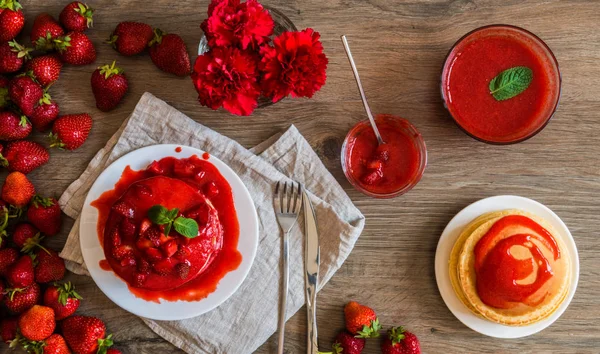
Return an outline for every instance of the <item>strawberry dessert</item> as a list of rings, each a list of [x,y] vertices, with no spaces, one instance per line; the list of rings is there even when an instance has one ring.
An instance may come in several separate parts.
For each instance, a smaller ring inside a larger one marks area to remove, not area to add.
[[[162,298],[169,301],[184,300],[190,301],[202,299],[215,290],[219,280],[229,272],[237,268],[241,261],[241,255],[237,250],[239,227],[230,185],[212,163],[196,156],[179,159],[168,157],[153,162],[145,170],[135,171],[127,167],[113,190],[107,191],[91,204],[99,210],[98,233],[106,258],[100,263],[103,269],[113,271],[128,284],[130,289],[136,296],[152,301]]]

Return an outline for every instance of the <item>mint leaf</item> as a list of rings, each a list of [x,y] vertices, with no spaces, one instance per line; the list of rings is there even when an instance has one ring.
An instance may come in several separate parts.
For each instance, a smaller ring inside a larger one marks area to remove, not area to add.
[[[173,218],[169,218],[169,210],[161,205],[153,205],[148,211],[148,218],[154,223],[159,225],[163,225],[172,222]]]
[[[198,223],[193,219],[182,217],[178,217],[174,222],[174,226],[176,231],[182,235],[188,238],[193,238],[198,236],[199,228]]]
[[[175,220],[179,212],[179,210],[178,208],[174,208],[168,212],[168,216],[171,221]]]
[[[503,71],[490,81],[489,87],[490,93],[497,101],[507,100],[520,94],[528,88],[533,78],[533,72],[530,68],[522,66],[516,66]]]
[[[164,231],[163,230],[164,234],[164,235],[168,236],[171,230],[173,223],[174,222],[170,221],[169,222],[165,224]]]

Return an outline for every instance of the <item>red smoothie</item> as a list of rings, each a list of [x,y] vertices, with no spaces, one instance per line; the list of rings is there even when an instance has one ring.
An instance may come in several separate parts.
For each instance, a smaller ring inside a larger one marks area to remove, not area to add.
[[[412,188],[421,179],[426,163],[426,149],[422,138],[416,129],[406,120],[388,115],[377,115],[375,119],[382,138],[386,144],[379,145],[375,135],[368,121],[360,122],[349,132],[343,147],[343,169],[349,181],[360,191],[368,195],[376,197],[392,197],[404,193]]]
[[[555,111],[560,95],[560,76],[557,62],[549,48],[535,35],[516,27],[499,25],[484,27],[468,34],[457,43],[447,57],[442,76],[442,93],[447,108],[457,124],[470,135],[485,142],[505,144],[518,142],[533,136],[543,128]],[[518,66],[530,68],[533,73],[533,79],[527,88],[515,97],[499,101],[494,98],[489,89],[490,81],[503,71]]]

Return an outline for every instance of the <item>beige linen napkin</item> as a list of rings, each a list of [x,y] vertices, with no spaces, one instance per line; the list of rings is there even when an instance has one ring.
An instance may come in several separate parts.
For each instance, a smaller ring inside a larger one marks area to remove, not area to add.
[[[72,218],[78,218],[88,191],[97,177],[110,163],[129,152],[149,145],[167,143],[187,145],[204,150],[228,164],[240,177],[249,191],[255,204],[259,219],[259,246],[251,271],[239,290],[218,308],[195,318],[179,321],[163,321],[143,320],[151,329],[171,343],[189,353],[251,353],[263,343],[276,331],[281,277],[280,261],[281,245],[281,234],[272,206],[273,187],[276,182],[289,177],[305,185],[316,211],[321,247],[321,275],[319,289],[331,278],[349,255],[364,226],[364,218],[295,127],[291,127],[281,135],[272,138],[251,150],[246,149],[234,141],[195,122],[153,95],[145,93],[132,114],[119,130],[96,155],[80,178],[71,184],[61,197],[59,202],[63,211]],[[304,237],[302,232],[304,219],[300,218],[290,237],[290,279],[287,312],[289,318],[305,304],[303,267]],[[65,259],[69,270],[79,274],[88,274],[81,254],[79,242],[79,220],[77,220],[60,255]],[[96,235],[82,235],[82,237],[96,237]]]

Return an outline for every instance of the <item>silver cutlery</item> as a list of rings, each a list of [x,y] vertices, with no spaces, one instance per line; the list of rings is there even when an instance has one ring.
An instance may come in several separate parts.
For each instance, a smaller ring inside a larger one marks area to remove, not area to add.
[[[319,276],[320,254],[319,238],[318,234],[315,211],[311,202],[308,197],[305,189],[303,192],[303,206],[305,222],[305,291],[307,303],[307,318],[308,322],[307,349],[307,354],[318,354],[317,326],[316,315],[316,305],[317,289]]]
[[[285,329],[286,312],[289,277],[289,250],[288,246],[289,232],[296,222],[302,205],[302,188],[300,184],[295,182],[290,183],[286,182],[282,183],[278,182],[275,188],[274,201],[273,199],[275,212],[278,222],[283,232],[283,241],[282,258],[283,267],[282,298],[280,303],[279,314],[278,339],[278,354],[283,354]]]

